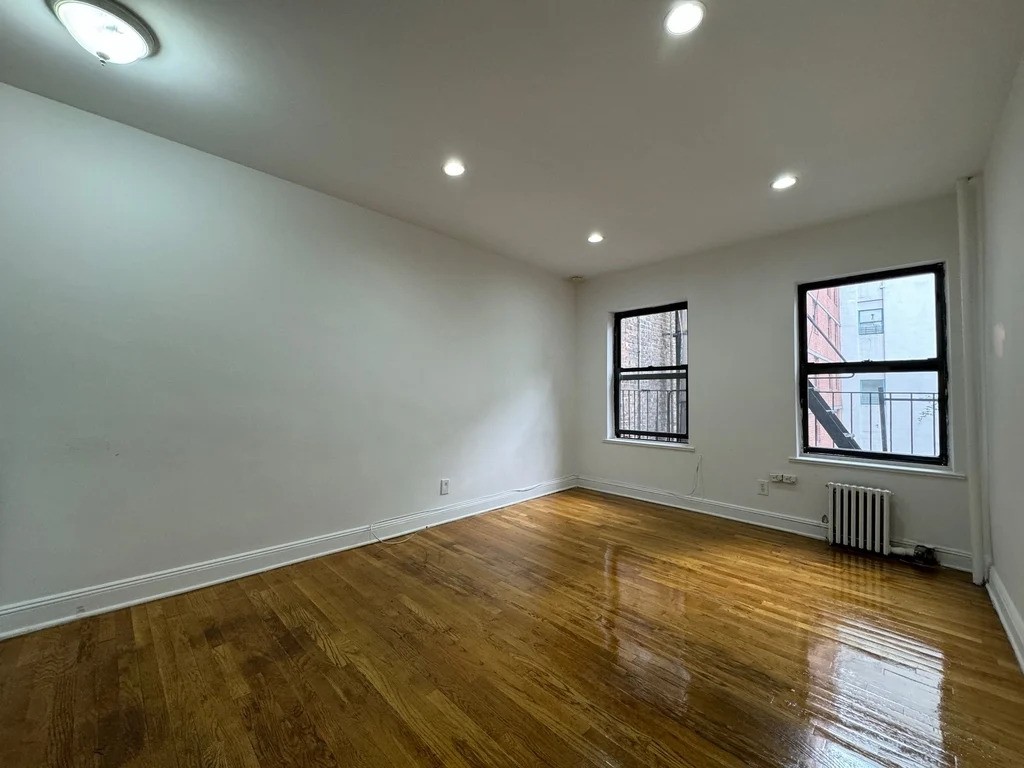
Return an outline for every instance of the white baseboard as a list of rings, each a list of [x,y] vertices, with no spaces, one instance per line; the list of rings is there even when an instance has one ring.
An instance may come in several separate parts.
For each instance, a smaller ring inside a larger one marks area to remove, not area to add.
[[[623,482],[590,477],[579,476],[579,487],[614,495],[627,497],[747,523],[815,538],[825,539],[825,526],[820,522],[783,514],[678,494],[658,489]]]
[[[12,604],[0,606],[0,639],[21,634],[215,584],[370,543],[377,539],[391,538],[575,487],[578,482],[573,475],[538,484],[528,489],[508,491],[350,529],[103,584]]]
[[[619,481],[579,476],[579,487],[615,495],[632,498],[751,524],[758,526],[824,540],[826,525],[816,520],[685,495]],[[941,565],[958,570],[971,571],[971,556],[969,552],[943,547],[934,547]],[[893,540],[893,545],[911,547],[916,546],[918,542],[902,540]]]
[[[994,567],[989,570],[989,578],[986,586],[992,602],[1005,630],[1019,665],[1024,673],[1024,619],[1020,611],[1011,598]]]

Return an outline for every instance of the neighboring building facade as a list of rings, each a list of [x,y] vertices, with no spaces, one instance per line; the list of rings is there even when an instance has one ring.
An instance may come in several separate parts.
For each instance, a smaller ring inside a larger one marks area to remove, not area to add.
[[[843,338],[839,286],[807,292],[807,343],[808,353],[814,362],[839,362],[845,359],[841,351]],[[837,376],[817,376],[813,382],[826,402],[840,417],[845,423],[841,381]],[[817,447],[834,447],[835,443],[813,414],[808,413],[810,443]]]

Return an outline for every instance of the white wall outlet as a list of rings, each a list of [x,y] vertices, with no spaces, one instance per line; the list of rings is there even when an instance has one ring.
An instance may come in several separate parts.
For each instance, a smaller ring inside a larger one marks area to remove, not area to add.
[[[784,475],[781,473],[770,473],[769,478],[771,482],[775,483],[779,483],[784,482]]]
[[[782,481],[786,484],[797,484],[797,477],[794,475],[787,475],[782,475]]]
[[[450,479],[441,479],[440,484],[440,495],[448,495],[450,488]]]
[[[769,496],[769,481],[765,480],[758,480],[758,492],[757,490],[758,495]]]

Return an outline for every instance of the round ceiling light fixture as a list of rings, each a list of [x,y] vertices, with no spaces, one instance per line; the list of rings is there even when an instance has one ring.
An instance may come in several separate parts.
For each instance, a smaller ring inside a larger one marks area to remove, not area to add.
[[[154,55],[159,48],[155,35],[143,20],[126,8],[110,0],[52,0],[51,6],[55,15],[81,47],[105,63],[120,64],[129,64]]]
[[[665,28],[668,33],[675,36],[682,36],[692,33],[701,25],[706,12],[706,8],[703,3],[698,0],[687,0],[674,5],[665,19]]]
[[[459,158],[449,158],[442,167],[445,174],[451,177],[458,177],[463,175],[466,170],[464,163]]]
[[[798,177],[794,174],[790,173],[784,173],[775,178],[771,184],[772,189],[779,191],[790,189],[796,185],[798,181]]]
[[[592,244],[597,244],[603,242],[604,238],[603,234],[597,231],[593,231],[588,237],[588,242]]]

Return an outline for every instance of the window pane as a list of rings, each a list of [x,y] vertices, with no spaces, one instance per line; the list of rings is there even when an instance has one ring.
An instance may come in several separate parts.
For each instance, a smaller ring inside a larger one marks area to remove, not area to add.
[[[687,361],[687,313],[685,309],[675,311],[621,318],[619,332],[621,367],[626,368],[684,365]]]
[[[813,375],[809,377],[808,402],[809,448],[841,448],[852,451],[879,452],[921,457],[935,457],[940,455],[940,411],[938,399],[938,376],[934,371],[889,373]]]
[[[808,291],[806,304],[807,340],[807,362],[884,361],[933,358],[937,356],[936,337],[936,290],[934,273],[882,279]]]
[[[876,405],[881,402],[879,398],[883,396],[885,383],[884,379],[874,378],[865,378],[861,377],[860,381],[861,403],[865,405]]]
[[[685,378],[651,378],[637,379],[623,378],[620,384],[619,433],[642,432],[656,432],[683,435],[687,434],[687,382]]]

